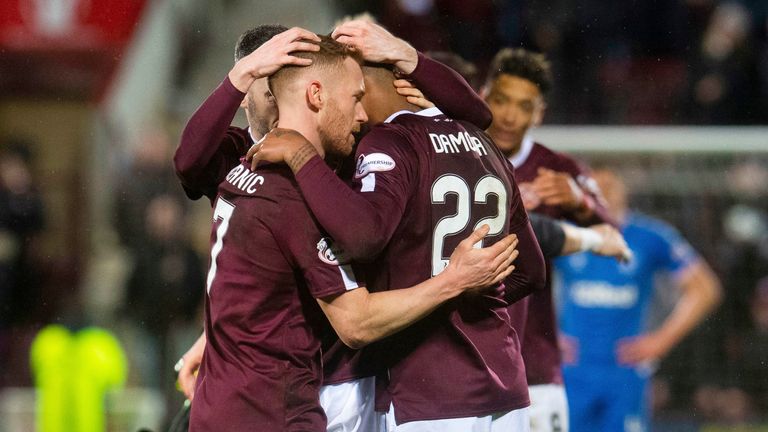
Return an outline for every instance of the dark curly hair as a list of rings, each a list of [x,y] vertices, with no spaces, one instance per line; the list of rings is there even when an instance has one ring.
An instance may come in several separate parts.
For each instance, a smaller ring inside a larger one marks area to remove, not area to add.
[[[501,74],[506,74],[522,78],[528,80],[537,85],[542,94],[546,95],[552,87],[552,75],[550,63],[546,58],[544,54],[536,53],[520,48],[515,49],[509,48],[504,48],[496,54],[490,65],[487,80],[489,84]]]

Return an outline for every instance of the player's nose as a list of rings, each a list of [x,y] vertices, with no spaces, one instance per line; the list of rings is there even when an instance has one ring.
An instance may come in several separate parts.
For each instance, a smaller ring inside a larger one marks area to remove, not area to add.
[[[368,117],[362,105],[363,104],[358,103],[356,109],[356,114],[355,121],[361,123],[367,122],[368,121]]]

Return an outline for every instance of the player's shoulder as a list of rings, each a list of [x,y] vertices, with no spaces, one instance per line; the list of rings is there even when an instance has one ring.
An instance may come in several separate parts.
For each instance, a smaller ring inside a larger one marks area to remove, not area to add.
[[[531,157],[549,161],[553,163],[561,164],[571,166],[578,166],[579,164],[575,158],[562,152],[557,151],[538,142],[534,142],[531,152]]]
[[[409,152],[412,147],[410,143],[413,135],[412,131],[407,124],[389,122],[391,123],[381,123],[371,128],[358,144],[358,153],[362,152],[366,153],[382,151],[389,153],[390,151]]]
[[[294,178],[287,166],[262,162],[254,171],[250,167],[250,163],[242,161],[239,165],[232,168],[220,185],[219,189],[231,195],[250,197],[256,197],[277,200],[295,199],[301,196]]]
[[[654,237],[666,242],[680,237],[678,230],[670,224],[662,220],[639,212],[633,211],[628,214],[627,219],[627,227],[630,229],[646,235]]]
[[[231,138],[239,142],[246,144],[253,143],[253,140],[248,129],[230,125],[227,130],[226,134]]]

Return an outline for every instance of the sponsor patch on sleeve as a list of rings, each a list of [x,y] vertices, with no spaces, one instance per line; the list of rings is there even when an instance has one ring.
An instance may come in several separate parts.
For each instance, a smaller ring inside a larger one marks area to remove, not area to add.
[[[356,178],[361,178],[372,172],[382,172],[389,171],[395,168],[395,161],[389,156],[383,153],[373,153],[368,155],[361,155],[358,157],[355,175]]]
[[[350,261],[341,247],[335,244],[333,240],[329,237],[323,237],[317,244],[318,256],[320,260],[328,264],[335,265],[342,265],[346,264]]]

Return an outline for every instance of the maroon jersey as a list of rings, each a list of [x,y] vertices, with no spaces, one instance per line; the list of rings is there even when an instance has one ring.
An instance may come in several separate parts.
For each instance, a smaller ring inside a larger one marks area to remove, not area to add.
[[[366,278],[369,289],[376,291],[409,287],[441,272],[455,246],[481,224],[490,224],[491,232],[484,242],[489,245],[512,231],[520,238],[521,255],[512,276],[506,281],[506,298],[491,296],[462,296],[447,303],[421,321],[367,350],[366,357],[382,361],[389,374],[389,389],[398,422],[485,415],[525,407],[529,402],[519,341],[506,310],[507,304],[542,286],[544,281],[543,258],[533,235],[509,166],[484,132],[477,127],[448,118],[435,108],[416,113],[403,112],[393,115],[387,123],[373,129],[360,143],[354,186],[359,193],[344,188],[316,156],[297,175],[300,186],[319,221],[329,232],[343,235],[342,247],[356,257],[377,258],[367,269]],[[344,224],[335,223],[332,213],[346,215]]]
[[[211,265],[208,275],[205,321],[207,344],[200,369],[192,411],[190,431],[252,431],[256,430],[325,431],[326,418],[319,404],[319,388],[322,380],[321,337],[327,334],[327,322],[315,299],[342,293],[358,286],[351,270],[313,219],[289,170],[283,166],[262,165],[252,173],[244,163],[232,169],[220,186],[213,214]]]
[[[230,125],[245,94],[236,89],[227,76],[223,81],[195,112],[188,122],[182,134],[181,141],[174,156],[174,166],[177,174],[188,197],[195,200],[205,196],[213,203],[216,198],[218,186],[230,170],[239,164],[239,160],[247,151],[254,142],[248,130]]]
[[[514,324],[524,334],[523,343],[523,352],[529,385],[546,384],[562,384],[562,377],[560,365],[561,360],[557,340],[557,333],[554,308],[552,298],[551,282],[548,276],[546,289],[535,293],[524,301],[510,306],[510,314],[513,318]],[[526,137],[518,153],[509,161],[514,165],[516,178],[522,194],[528,194],[526,200],[535,203],[538,199],[529,185],[537,177],[539,168],[546,168],[556,171],[569,173],[584,191],[586,198],[595,210],[592,220],[581,222],[587,225],[609,221],[598,188],[586,168],[567,155],[553,151],[542,145],[535,143]],[[577,223],[575,216],[561,207],[541,204],[531,210],[558,219],[566,219]],[[527,317],[523,323],[515,321],[514,317],[524,317],[527,303]],[[551,274],[550,268],[551,264],[547,259],[547,276]]]

